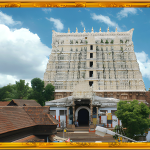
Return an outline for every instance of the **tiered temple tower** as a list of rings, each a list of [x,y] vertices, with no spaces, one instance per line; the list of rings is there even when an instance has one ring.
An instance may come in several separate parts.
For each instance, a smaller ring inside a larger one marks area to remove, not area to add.
[[[132,40],[133,29],[126,32],[118,32],[116,27],[115,32],[109,32],[109,27],[106,32],[101,32],[101,27],[99,32],[94,32],[93,27],[91,32],[86,33],[85,28],[83,33],[79,33],[77,27],[75,33],[70,33],[70,30],[68,28],[68,33],[60,33],[53,31],[52,40],[52,52],[51,52],[44,77],[45,87],[48,83],[52,83],[55,87],[55,99],[66,97],[72,95],[73,89],[78,83],[81,79],[88,83],[93,89],[96,94],[101,97],[112,97],[124,100],[133,100],[131,99],[145,100],[145,87],[136,57],[134,50],[134,46]]]

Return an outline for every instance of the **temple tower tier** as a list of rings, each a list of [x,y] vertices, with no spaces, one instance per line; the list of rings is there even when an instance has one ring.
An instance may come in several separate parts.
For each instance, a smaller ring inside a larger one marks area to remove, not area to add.
[[[77,29],[75,33],[71,33],[69,28],[67,33],[61,33],[53,31],[52,38],[52,51],[50,55],[46,70],[44,74],[44,79],[45,87],[48,83],[52,83],[55,87],[55,99],[59,99],[65,97],[73,95],[73,90],[78,84],[81,79],[85,81],[90,86],[97,96],[104,97],[113,97],[119,99],[130,100],[134,99],[141,100],[145,100],[145,87],[136,57],[134,50],[134,47],[132,39],[133,29],[126,32],[118,32],[117,29],[113,32],[109,32],[109,27],[107,32],[102,32],[100,27],[100,32],[94,32],[94,29],[92,27],[92,31],[87,33],[85,29],[83,33],[79,33]]]

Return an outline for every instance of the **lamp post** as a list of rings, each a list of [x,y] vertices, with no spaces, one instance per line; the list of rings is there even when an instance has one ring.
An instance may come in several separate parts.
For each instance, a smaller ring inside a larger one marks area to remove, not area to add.
[[[133,142],[138,142],[132,139],[117,133],[107,129],[103,127],[97,126],[95,130],[95,134],[99,135],[100,136],[104,137],[105,134],[109,134],[115,136],[113,135],[117,135],[121,137],[129,140]]]
[[[64,125],[64,121],[62,121],[61,124],[61,128],[63,131],[63,139],[64,137],[64,132],[65,128]]]

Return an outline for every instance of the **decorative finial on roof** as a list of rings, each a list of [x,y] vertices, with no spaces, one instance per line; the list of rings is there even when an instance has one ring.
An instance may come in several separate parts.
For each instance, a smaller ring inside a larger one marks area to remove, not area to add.
[[[70,29],[68,27],[68,33],[70,33]]]
[[[117,26],[115,31],[117,32]]]
[[[94,31],[92,26],[92,33]]]
[[[83,32],[84,30],[84,34],[86,30],[85,31],[85,26]]]
[[[101,26],[99,31],[101,32]]]
[[[107,32],[109,32],[109,28],[108,26]]]
[[[77,26],[76,28],[76,34],[78,31]]]

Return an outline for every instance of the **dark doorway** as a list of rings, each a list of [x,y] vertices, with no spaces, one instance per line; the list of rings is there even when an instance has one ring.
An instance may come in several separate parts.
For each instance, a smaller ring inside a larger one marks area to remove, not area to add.
[[[93,86],[93,81],[89,81],[89,85],[92,86]]]
[[[88,126],[89,124],[89,114],[88,110],[84,109],[80,109],[82,110],[79,110],[78,115],[78,120],[79,126]]]

